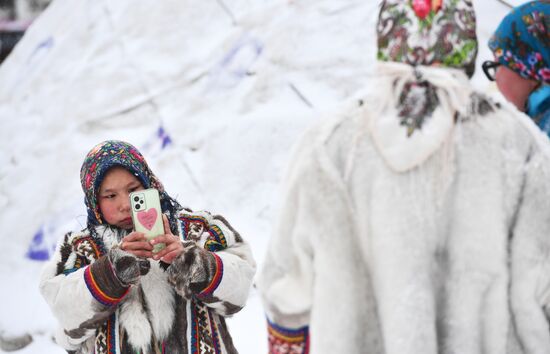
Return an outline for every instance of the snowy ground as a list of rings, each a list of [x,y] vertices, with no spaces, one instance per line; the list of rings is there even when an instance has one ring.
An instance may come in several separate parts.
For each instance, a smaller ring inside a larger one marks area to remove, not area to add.
[[[0,335],[9,337],[31,332],[35,341],[17,353],[34,354],[64,353],[50,341],[55,322],[37,290],[37,281],[42,263],[28,257],[49,252],[56,239],[68,230],[81,227],[85,221],[78,173],[84,154],[99,141],[115,138],[131,142],[140,148],[171,194],[193,209],[206,209],[225,215],[252,245],[257,261],[261,265],[278,203],[279,184],[293,143],[307,127],[369,83],[375,48],[374,28],[378,2],[358,0],[240,0],[224,1],[162,0],[55,0],[29,31],[0,69],[0,230],[0,283],[4,289],[0,294]],[[240,352],[251,354],[266,352],[264,319],[258,294],[253,290],[247,307],[228,322]],[[497,0],[476,0],[480,46],[479,61],[491,58],[485,42],[508,9]],[[483,90],[495,92],[479,70],[473,80]]]

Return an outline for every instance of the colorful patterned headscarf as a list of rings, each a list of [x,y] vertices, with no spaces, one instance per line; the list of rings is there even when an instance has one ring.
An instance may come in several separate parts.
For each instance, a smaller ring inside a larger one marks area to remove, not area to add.
[[[382,3],[377,27],[378,43],[378,60],[405,63],[414,66],[441,66],[462,69],[471,77],[474,72],[477,53],[476,22],[472,2],[467,0],[386,0]]]
[[[550,84],[550,1],[532,1],[517,7],[504,18],[489,41],[489,47],[493,52],[497,61],[516,72],[525,78]]]
[[[96,226],[100,224],[105,224],[98,207],[97,194],[107,171],[114,166],[119,166],[124,168],[137,177],[145,188],[155,188],[159,191],[163,212],[168,212],[171,216],[175,210],[181,208],[177,202],[166,193],[162,184],[149,168],[143,156],[135,147],[128,143],[116,140],[109,140],[96,145],[87,155],[81,168],[80,175],[81,183],[85,196],[85,201],[88,213],[88,226]]]

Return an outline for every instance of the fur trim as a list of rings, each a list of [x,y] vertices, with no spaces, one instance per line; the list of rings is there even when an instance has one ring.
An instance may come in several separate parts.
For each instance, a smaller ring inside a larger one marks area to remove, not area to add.
[[[153,332],[147,317],[147,314],[143,306],[143,301],[140,286],[132,287],[132,289],[121,304],[118,311],[119,321],[128,336],[128,340],[134,349],[138,349],[144,352],[148,352],[150,345]]]
[[[128,340],[134,349],[138,349],[147,352],[154,336],[158,340],[162,340],[168,336],[173,325],[174,320],[175,296],[173,289],[166,280],[166,276],[157,262],[151,262],[151,268],[148,274],[142,277],[139,286],[133,287],[130,293],[122,303],[119,309],[119,320],[128,336]]]
[[[165,272],[160,266],[158,262],[151,261],[151,269],[147,275],[142,277],[141,284],[145,295],[145,299],[150,313],[151,323],[157,339],[162,340],[169,334],[174,322],[175,294],[173,287],[166,281],[167,276]]]
[[[100,225],[95,228],[98,236],[100,236],[105,246],[106,250],[110,250],[112,248],[117,247],[122,238],[128,234],[128,232],[124,230],[117,229],[107,226]]]

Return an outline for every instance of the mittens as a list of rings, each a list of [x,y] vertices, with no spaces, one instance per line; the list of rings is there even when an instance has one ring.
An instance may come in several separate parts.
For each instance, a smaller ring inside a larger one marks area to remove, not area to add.
[[[187,299],[191,299],[194,294],[198,294],[208,287],[212,281],[216,273],[217,266],[215,256],[210,252],[198,246],[193,242],[186,241],[184,244],[184,250],[172,263],[167,270],[168,280],[175,288],[178,293]]]
[[[136,284],[139,280],[141,276],[147,274],[150,268],[150,262],[146,259],[140,259],[133,255],[118,248],[114,248],[109,251],[107,256],[111,264],[117,279],[125,286]]]

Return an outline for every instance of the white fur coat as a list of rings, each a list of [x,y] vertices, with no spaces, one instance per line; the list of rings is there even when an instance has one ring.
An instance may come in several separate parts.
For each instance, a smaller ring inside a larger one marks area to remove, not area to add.
[[[379,93],[372,92],[339,117],[323,122],[309,132],[298,146],[289,169],[281,213],[258,281],[269,319],[275,330],[270,329],[270,345],[289,348],[288,353],[297,353],[309,348],[310,353],[429,354],[443,353],[456,354],[550,353],[550,331],[546,308],[550,302],[550,163],[548,141],[527,118],[508,106],[494,103],[473,91],[465,77],[456,72],[426,68],[420,69],[422,77],[438,87],[438,98],[443,107],[410,139],[405,138],[392,105],[397,96],[383,96],[390,85],[413,76],[413,68],[399,65],[385,67],[380,82],[373,85]],[[303,346],[284,343],[286,330],[307,328],[309,337]]]

